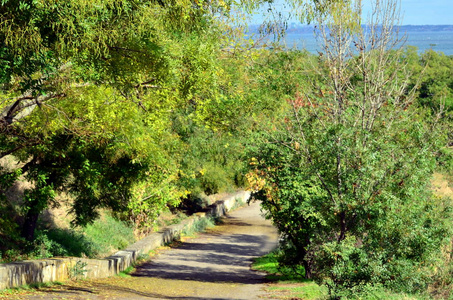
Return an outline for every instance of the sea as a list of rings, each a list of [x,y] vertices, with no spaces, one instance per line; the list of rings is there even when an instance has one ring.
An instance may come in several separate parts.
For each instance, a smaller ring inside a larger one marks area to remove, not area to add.
[[[409,45],[417,47],[419,54],[431,49],[449,56],[453,55],[453,25],[421,25],[419,26],[401,26],[400,30],[400,34],[405,34],[406,38],[405,46]],[[305,49],[310,52],[316,54],[321,49],[312,30],[306,27],[302,29],[293,29],[288,30],[284,40],[285,45],[290,48],[295,47],[298,49]]]

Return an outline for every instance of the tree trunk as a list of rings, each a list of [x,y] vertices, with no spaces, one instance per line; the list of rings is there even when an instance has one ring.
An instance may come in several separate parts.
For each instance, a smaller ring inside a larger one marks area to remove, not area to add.
[[[340,242],[345,239],[346,235],[346,229],[347,231],[346,224],[346,213],[347,212],[343,211],[339,214],[340,224],[340,234],[338,238],[338,242]]]
[[[22,228],[21,236],[27,240],[28,241],[33,241],[34,239],[34,233],[37,226],[37,223],[40,212],[36,209],[38,204],[36,200],[32,202],[31,201],[31,206],[28,211]]]
[[[303,260],[303,264],[305,271],[305,279],[312,279],[312,275],[313,276],[310,264],[305,260]]]

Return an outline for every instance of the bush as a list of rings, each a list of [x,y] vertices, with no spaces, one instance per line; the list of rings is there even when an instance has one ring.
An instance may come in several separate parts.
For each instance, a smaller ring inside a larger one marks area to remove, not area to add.
[[[37,236],[34,242],[35,250],[35,254],[37,258],[44,258],[56,256],[67,256],[84,257],[84,256],[92,258],[97,256],[98,252],[96,249],[96,245],[92,240],[88,238],[81,232],[68,229],[50,229],[48,230],[37,231]]]
[[[104,257],[109,255],[116,251],[124,248],[135,241],[132,227],[121,221],[115,219],[107,213],[91,224],[82,229],[77,230],[73,229],[52,229],[37,231],[37,235],[35,240],[32,245],[32,256],[36,258],[46,258],[56,256],[70,256],[95,258]]]

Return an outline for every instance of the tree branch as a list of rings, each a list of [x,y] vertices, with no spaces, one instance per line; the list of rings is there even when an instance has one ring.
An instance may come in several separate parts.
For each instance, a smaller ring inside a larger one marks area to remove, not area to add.
[[[57,98],[65,97],[67,95],[64,93],[50,93],[50,94],[34,97],[30,95],[21,96],[16,99],[12,105],[8,106],[1,112],[0,117],[0,124],[6,127],[12,124],[17,121],[26,117],[32,113],[36,106],[40,106],[42,103],[52,99]]]
[[[35,143],[21,145],[13,149],[2,152],[0,152],[0,159],[17,151],[22,149],[26,147],[33,146],[38,144],[38,142],[33,142]]]

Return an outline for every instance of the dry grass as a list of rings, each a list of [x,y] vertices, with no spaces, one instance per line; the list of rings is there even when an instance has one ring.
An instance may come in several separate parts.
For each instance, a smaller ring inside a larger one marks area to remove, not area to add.
[[[444,197],[448,197],[452,199],[453,199],[453,183],[449,177],[449,176],[439,173],[435,173],[432,180],[431,181],[432,188],[434,192],[437,196]]]
[[[444,264],[435,269],[436,279],[429,288],[429,292],[433,299],[450,299],[453,295],[453,282],[451,278],[451,275],[453,271],[452,261],[453,257],[453,239],[450,244],[445,246],[445,247],[442,251],[444,258]],[[435,173],[431,181],[431,187],[436,196],[446,199],[450,199],[451,204],[453,201],[453,176],[440,173]]]

